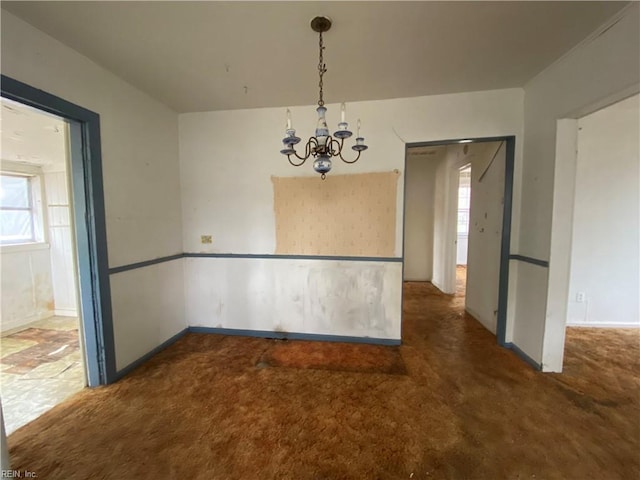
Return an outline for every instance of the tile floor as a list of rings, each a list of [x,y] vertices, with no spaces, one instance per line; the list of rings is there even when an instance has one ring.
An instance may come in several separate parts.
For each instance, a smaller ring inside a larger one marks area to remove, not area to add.
[[[85,386],[85,376],[78,341],[78,319],[73,317],[50,317],[52,318],[31,323],[18,330],[3,332],[0,338],[0,393],[7,435],[36,418]]]

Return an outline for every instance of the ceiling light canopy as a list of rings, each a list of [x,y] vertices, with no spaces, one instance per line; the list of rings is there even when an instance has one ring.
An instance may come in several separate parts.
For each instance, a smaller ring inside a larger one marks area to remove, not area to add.
[[[305,146],[305,151],[303,156],[297,153],[294,146],[302,140],[295,135],[296,131],[292,127],[291,112],[287,109],[287,117],[286,136],[283,140],[284,148],[279,152],[287,156],[290,163],[295,166],[300,166],[311,157],[315,159],[313,165],[315,171],[321,174],[321,178],[325,179],[332,166],[332,157],[339,157],[344,163],[354,163],[359,159],[362,152],[368,148],[364,143],[364,138],[360,136],[360,120],[357,121],[357,127],[356,144],[351,147],[358,155],[352,160],[348,160],[343,157],[344,140],[353,136],[346,121],[346,106],[342,102],[341,109],[341,120],[332,138],[326,120],[326,109],[323,98],[323,75],[327,72],[323,57],[323,33],[329,30],[332,24],[331,20],[327,17],[315,17],[311,22],[311,28],[319,34],[319,61],[318,65],[319,79],[319,96],[317,112],[318,118],[315,135],[310,137]],[[300,160],[299,162],[292,160],[292,156]]]

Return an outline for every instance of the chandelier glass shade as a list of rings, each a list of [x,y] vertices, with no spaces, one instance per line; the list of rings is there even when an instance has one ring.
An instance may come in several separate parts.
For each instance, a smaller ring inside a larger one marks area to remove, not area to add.
[[[321,174],[321,178],[325,179],[327,173],[332,169],[332,158],[337,157],[346,163],[354,163],[359,159],[362,152],[368,148],[360,134],[360,120],[357,121],[357,128],[356,143],[351,147],[357,154],[353,160],[344,159],[344,141],[353,135],[346,120],[346,106],[342,102],[341,111],[341,120],[336,131],[331,136],[326,120],[326,109],[323,98],[323,76],[326,71],[326,66],[323,60],[323,33],[329,30],[331,26],[331,20],[326,17],[315,17],[311,22],[311,28],[319,34],[319,97],[317,110],[318,118],[314,136],[310,137],[305,144],[304,153],[300,155],[294,147],[301,142],[301,138],[296,136],[296,131],[292,127],[291,112],[287,109],[287,119],[286,135],[283,141],[284,148],[279,152],[287,157],[290,163],[295,166],[302,166],[308,158],[314,157],[313,167],[315,171]]]

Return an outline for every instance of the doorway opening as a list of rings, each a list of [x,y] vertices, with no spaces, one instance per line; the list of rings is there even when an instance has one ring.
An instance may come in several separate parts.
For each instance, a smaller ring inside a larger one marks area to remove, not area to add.
[[[570,177],[573,183],[573,206],[567,255],[570,260],[567,268],[565,301],[566,311],[563,345],[566,353],[562,359],[562,371],[565,376],[579,377],[594,369],[616,378],[631,372],[637,367],[638,349],[638,329],[640,325],[640,306],[638,302],[640,257],[638,246],[640,242],[640,121],[638,115],[640,108],[640,94],[632,96],[575,120],[564,120],[563,124],[569,131],[559,129],[559,143],[566,137],[574,138],[572,151],[574,171]]]
[[[91,387],[113,382],[117,379],[109,282],[101,156],[100,129],[100,119],[96,113],[6,76],[2,74],[0,86],[2,98],[23,106],[34,108],[42,113],[56,116],[63,120],[68,136],[67,148],[68,158],[67,193],[74,201],[66,206],[69,215],[69,226],[73,224],[71,244],[75,243],[75,251],[69,255],[74,260],[77,283],[75,303],[80,320],[79,337],[80,350],[85,367],[84,383]],[[65,206],[61,204],[53,207]]]
[[[499,345],[506,345],[506,317],[512,194],[515,137],[490,138],[455,140],[409,144],[405,161],[404,272],[403,302],[405,306],[422,300],[421,310],[440,309],[436,317],[446,321],[459,316],[470,316],[496,335]]]
[[[0,318],[0,381],[2,385],[3,411],[6,429],[9,434],[83,388],[86,384],[85,365],[79,340],[79,315],[77,303],[77,270],[75,264],[75,233],[71,213],[73,207],[69,186],[68,137],[67,126],[63,119],[4,98],[0,101],[2,112],[2,161],[0,166],[0,265],[2,314]]]
[[[459,169],[458,192],[457,217],[456,260],[456,293],[464,295],[466,292],[467,270],[467,261],[468,249],[471,191],[471,164],[469,163]]]

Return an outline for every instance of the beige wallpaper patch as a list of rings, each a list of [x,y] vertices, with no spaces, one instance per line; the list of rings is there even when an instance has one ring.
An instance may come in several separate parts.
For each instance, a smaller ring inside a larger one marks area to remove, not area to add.
[[[397,183],[399,175],[396,171],[388,172],[346,175],[329,175],[324,181],[318,177],[272,177],[274,189],[274,202],[276,225],[276,254],[392,257],[395,253],[396,207]]]

